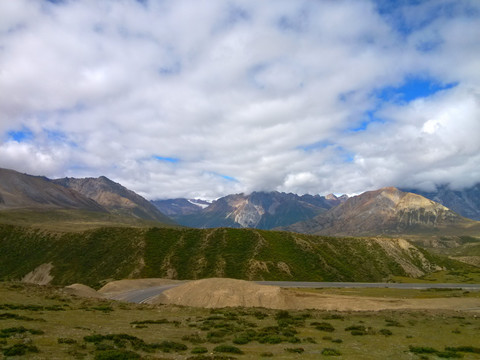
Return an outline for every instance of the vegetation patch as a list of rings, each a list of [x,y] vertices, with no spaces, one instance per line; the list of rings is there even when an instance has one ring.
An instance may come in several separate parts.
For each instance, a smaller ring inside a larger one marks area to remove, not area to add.
[[[244,354],[244,352],[240,349],[237,347],[230,345],[219,345],[214,348],[213,351],[219,353],[225,353],[240,354]]]
[[[322,355],[327,356],[341,356],[341,352],[335,349],[331,348],[324,348],[321,352]]]
[[[315,327],[315,329],[322,331],[329,332],[333,332],[335,329],[332,324],[325,322],[312,322],[311,325]]]
[[[2,329],[0,331],[0,338],[4,338],[13,336],[17,334],[29,333],[33,335],[41,335],[45,333],[41,330],[35,329],[28,329],[22,326],[18,327],[14,327]]]
[[[37,347],[33,345],[21,344],[15,344],[11,346],[4,348],[2,351],[5,356],[20,356],[25,355],[30,352],[34,353],[38,353],[39,351]]]
[[[37,319],[12,313],[1,313],[0,316],[0,320],[7,320],[11,319],[15,320],[32,321],[44,321],[46,320],[42,319],[37,318]]]
[[[192,355],[193,354],[203,354],[208,352],[208,349],[205,347],[196,347],[191,350]]]
[[[141,356],[139,354],[132,351],[125,350],[119,349],[108,349],[110,350],[98,351],[95,354],[95,360],[132,360],[141,359]]]

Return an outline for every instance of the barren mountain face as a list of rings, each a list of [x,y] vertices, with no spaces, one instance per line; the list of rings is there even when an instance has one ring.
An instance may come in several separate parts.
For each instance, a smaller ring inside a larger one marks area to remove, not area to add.
[[[392,187],[388,187],[379,190],[367,192],[349,199],[342,204],[310,220],[292,225],[285,230],[316,234],[359,235],[408,232],[412,231],[437,229],[450,225],[459,225],[469,222],[465,219],[442,205],[418,195],[404,192]]]

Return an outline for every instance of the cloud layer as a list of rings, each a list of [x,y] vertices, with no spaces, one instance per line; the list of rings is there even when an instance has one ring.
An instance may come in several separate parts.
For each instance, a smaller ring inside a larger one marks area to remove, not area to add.
[[[52,177],[105,175],[150,198],[197,197],[213,198],[238,191],[275,190],[302,193],[353,193],[388,185],[429,188],[446,182],[457,189],[480,181],[480,6],[478,1],[439,0],[398,2],[357,0],[327,1],[228,1],[218,0],[114,1],[54,1],[19,0],[0,3],[0,166]]]

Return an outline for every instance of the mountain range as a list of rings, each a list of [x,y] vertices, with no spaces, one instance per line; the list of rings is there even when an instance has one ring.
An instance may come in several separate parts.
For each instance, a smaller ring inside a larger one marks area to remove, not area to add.
[[[338,281],[380,281],[395,275],[416,277],[438,270],[472,270],[469,266],[445,257],[450,256],[475,266],[478,262],[480,222],[468,219],[440,204],[422,196],[390,187],[364,193],[353,197],[299,195],[274,192],[229,195],[212,202],[197,200],[177,199],[151,202],[106,177],[80,179],[66,178],[52,180],[45,177],[24,174],[0,168],[0,279],[21,278],[39,269],[47,269],[55,284],[81,282],[97,286],[111,278],[160,277],[191,279],[216,276],[249,279]],[[426,240],[422,245],[434,251],[445,237],[454,247],[454,252],[439,252],[438,256],[405,240],[404,234],[410,241]],[[49,227],[38,223],[39,214],[50,221]],[[164,212],[181,223],[191,228],[177,226]],[[369,238],[348,238],[353,236],[376,235]],[[87,227],[83,223],[92,219],[98,219]],[[194,227],[216,227],[212,229],[195,229]],[[403,235],[395,238],[377,235]],[[262,230],[272,228],[283,231]],[[341,235],[336,238],[324,235]]]
[[[229,195],[210,202],[199,200],[178,199],[149,201],[121,185],[103,176],[96,178],[64,178],[51,180],[45,177],[22,174],[13,170],[0,169],[0,216],[13,210],[26,209],[33,211],[48,211],[58,209],[87,211],[92,216],[117,215],[126,218],[147,220],[170,225],[178,224],[184,226],[198,228],[216,228],[220,227],[273,229],[311,234],[351,236],[437,232],[450,233],[460,232],[464,235],[476,235],[480,223],[459,215],[465,212],[475,217],[475,211],[480,208],[480,184],[460,192],[443,187],[435,193],[425,194],[430,197],[449,204],[460,210],[455,212],[440,203],[411,192],[405,192],[393,187],[370,191],[353,197],[329,195],[300,195],[277,192],[258,192]]]
[[[416,189],[401,189],[404,191],[415,193],[437,202],[445,206],[463,216],[475,220],[480,220],[480,183],[478,183],[473,186],[460,190],[453,190],[447,185],[438,186],[435,191],[424,191]]]
[[[181,225],[190,227],[201,228],[231,227],[238,228],[247,228],[270,229],[289,225],[300,221],[307,220],[340,204],[348,198],[347,196],[336,197],[332,194],[326,196],[314,195],[298,195],[290,193],[272,192],[254,192],[250,194],[240,194],[228,195],[218,199],[209,204],[204,201],[180,199],[152,201],[154,205]]]
[[[361,236],[365,235],[419,233],[437,231],[444,231],[452,229],[466,229],[472,226],[478,228],[479,223],[461,216],[442,205],[419,195],[401,191],[393,186],[373,191],[369,191],[357,196],[352,197],[336,207],[311,219],[282,228],[285,230],[303,233],[329,235],[350,235]]]
[[[29,175],[6,169],[0,169],[0,213],[6,213],[14,211],[27,210],[31,213],[60,210],[75,211],[82,211],[93,216],[103,217],[107,215],[117,215],[130,218],[155,221],[167,224],[175,224],[172,220],[163,214],[153,205],[149,201],[119,184],[112,181],[105,177],[80,179],[68,178],[51,180],[45,177]]]

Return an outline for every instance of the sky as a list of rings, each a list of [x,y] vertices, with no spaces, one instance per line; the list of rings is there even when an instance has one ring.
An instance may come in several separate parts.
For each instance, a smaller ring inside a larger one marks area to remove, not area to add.
[[[386,186],[431,190],[444,183],[457,190],[480,182],[480,1],[476,0],[148,0],[17,0],[0,2],[0,167],[52,178],[67,177],[97,177],[103,175],[152,200],[179,197],[212,199],[233,193],[260,191],[280,191],[300,194],[357,193]]]

